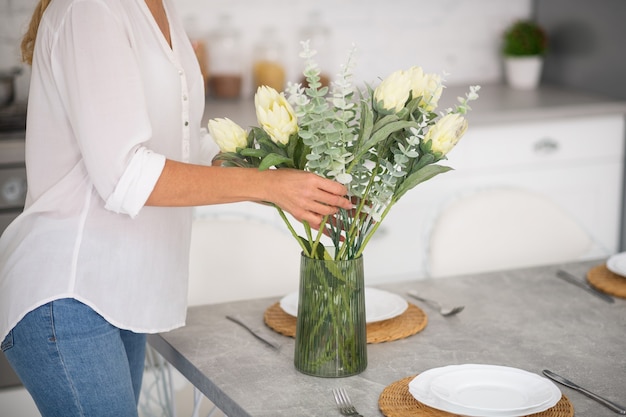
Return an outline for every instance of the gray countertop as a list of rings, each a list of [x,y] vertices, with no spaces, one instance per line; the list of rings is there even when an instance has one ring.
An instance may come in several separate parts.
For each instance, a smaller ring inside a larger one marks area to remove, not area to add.
[[[481,86],[479,93],[480,98],[476,101],[471,103],[472,110],[467,117],[474,126],[547,120],[562,118],[598,116],[612,114],[626,114],[626,102],[606,97],[553,86],[543,85],[536,90],[525,91],[515,90],[501,84],[487,84]],[[243,99],[237,100],[207,100],[203,125],[211,118],[227,117],[246,128],[251,125],[257,125],[253,99]],[[445,88],[438,110],[442,110],[454,105],[458,96],[464,97],[468,90],[468,86],[452,86]]]
[[[403,295],[412,288],[425,297],[437,299],[447,304],[465,304],[465,310],[457,316],[444,318],[418,303],[428,315],[428,325],[422,332],[402,340],[368,345],[368,367],[361,375],[336,379],[317,378],[301,374],[293,366],[294,339],[278,335],[263,325],[263,313],[277,298],[250,300],[189,308],[187,326],[168,333],[150,336],[150,343],[212,401],[230,417],[339,416],[332,399],[331,388],[344,386],[365,417],[382,416],[378,408],[378,397],[385,387],[398,380],[434,367],[467,363],[493,364],[514,367],[540,374],[546,368],[568,377],[591,390],[626,406],[626,300],[617,299],[613,305],[555,277],[556,269],[563,268],[581,277],[600,260],[577,263],[427,280],[407,280],[379,287]],[[572,403],[577,417],[610,417],[614,413],[571,389],[558,386]],[[224,318],[228,314],[235,314],[281,342],[281,350],[275,351],[260,342],[240,327]]]

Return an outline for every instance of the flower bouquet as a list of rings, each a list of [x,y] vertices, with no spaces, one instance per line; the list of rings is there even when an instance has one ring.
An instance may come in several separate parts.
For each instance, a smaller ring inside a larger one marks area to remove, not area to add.
[[[305,89],[299,84],[289,83],[286,92],[280,93],[270,87],[260,86],[255,95],[256,114],[260,127],[253,127],[247,132],[228,118],[211,119],[207,127],[222,151],[217,158],[225,166],[256,167],[260,169],[292,168],[310,171],[346,185],[355,204],[354,211],[341,210],[334,219],[327,218],[316,234],[304,223],[305,236],[300,236],[280,207],[276,208],[307,257],[319,259],[354,259],[361,256],[367,244],[393,206],[408,190],[452,168],[438,164],[455,145],[467,129],[467,121],[463,116],[469,109],[468,102],[477,98],[478,86],[472,86],[465,98],[460,98],[457,106],[437,115],[435,110],[443,90],[442,76],[426,73],[419,67],[394,72],[374,89],[368,86],[362,92],[352,84],[354,48],[330,89],[321,85],[319,68],[314,59],[315,52],[309,48],[308,42],[303,42],[304,74],[309,86]],[[324,232],[330,237],[334,250],[332,255],[321,242]]]
[[[353,84],[354,48],[330,88],[321,85],[320,71],[308,42],[303,42],[302,57],[305,61],[304,73],[308,87],[290,83],[283,94],[262,85],[255,94],[255,107],[259,126],[246,131],[227,118],[209,120],[208,129],[222,151],[217,157],[224,166],[255,167],[262,170],[288,168],[310,171],[345,185],[355,208],[351,210],[342,209],[332,218],[325,218],[317,232],[304,222],[304,236],[300,235],[281,208],[275,207],[302,249],[301,271],[296,335],[295,366],[303,373],[330,377],[354,375],[366,368],[365,310],[362,255],[366,246],[395,203],[413,187],[451,169],[437,163],[443,160],[467,129],[466,113],[469,109],[468,102],[477,98],[478,86],[474,87],[455,106],[438,115],[435,111],[444,88],[441,75],[427,74],[419,67],[394,72],[374,89],[370,85],[358,90]],[[329,236],[330,244],[321,241],[325,233]]]

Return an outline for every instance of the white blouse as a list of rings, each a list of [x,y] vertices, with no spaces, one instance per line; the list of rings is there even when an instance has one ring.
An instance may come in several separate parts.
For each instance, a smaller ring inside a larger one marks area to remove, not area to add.
[[[31,310],[54,299],[72,297],[90,306],[115,326],[137,332],[160,332],[183,326],[185,320],[191,215],[191,208],[144,207],[145,203],[162,171],[166,158],[191,162],[210,161],[219,149],[200,125],[204,108],[203,82],[194,52],[171,2],[165,1],[171,32],[172,48],[166,41],[143,0],[55,0],[48,6],[40,25],[33,62],[26,137],[26,156],[28,192],[25,210],[5,231],[0,239],[0,340]]]

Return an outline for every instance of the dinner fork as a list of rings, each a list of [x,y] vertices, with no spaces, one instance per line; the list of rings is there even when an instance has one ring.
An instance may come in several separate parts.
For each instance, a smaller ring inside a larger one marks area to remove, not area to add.
[[[333,389],[333,394],[339,410],[342,415],[347,416],[360,417],[364,417],[358,413],[356,409],[352,404],[345,389],[341,388]]]
[[[459,313],[464,310],[465,306],[457,306],[448,308],[443,306],[437,301],[429,299],[424,298],[420,296],[414,291],[409,291],[408,295],[412,297],[429,305],[439,311],[440,314],[445,317],[455,315]]]

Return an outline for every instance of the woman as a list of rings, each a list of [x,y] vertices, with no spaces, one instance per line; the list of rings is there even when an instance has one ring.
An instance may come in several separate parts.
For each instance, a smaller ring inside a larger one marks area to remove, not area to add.
[[[219,150],[200,126],[204,103],[203,81],[193,50],[169,0],[40,0],[23,43],[24,60],[33,62],[28,113],[26,155],[29,187],[25,211],[7,228],[0,241],[0,338],[3,350],[44,416],[136,416],[144,359],[145,334],[166,331],[184,325],[187,291],[186,281],[192,206],[243,201],[267,201],[278,205],[298,219],[318,227],[323,216],[334,214],[338,207],[351,208],[344,186],[303,171],[226,168],[198,165],[201,157],[209,161]]]

